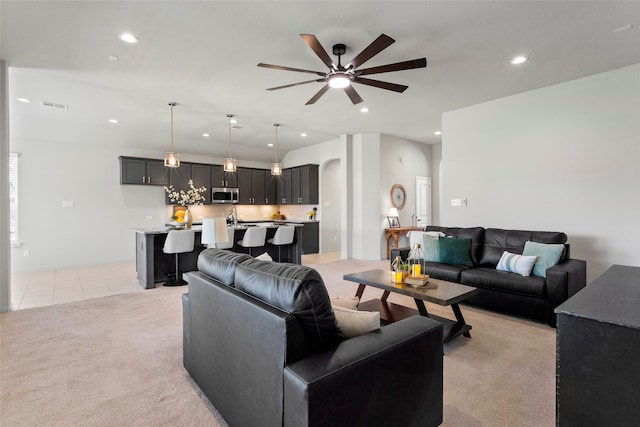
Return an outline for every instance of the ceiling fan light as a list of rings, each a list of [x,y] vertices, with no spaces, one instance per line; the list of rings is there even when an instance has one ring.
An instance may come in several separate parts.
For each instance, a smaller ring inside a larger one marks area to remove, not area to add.
[[[342,74],[336,74],[331,76],[330,76],[328,80],[328,83],[331,88],[345,88],[351,85],[351,81],[346,75]]]
[[[276,176],[278,176],[282,174],[282,167],[281,163],[272,163],[271,166],[271,175]]]

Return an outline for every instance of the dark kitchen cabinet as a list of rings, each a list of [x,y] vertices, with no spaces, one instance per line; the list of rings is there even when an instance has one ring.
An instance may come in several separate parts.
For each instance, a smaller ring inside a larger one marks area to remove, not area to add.
[[[205,187],[207,191],[201,193],[204,198],[204,204],[211,204],[211,196],[212,166],[207,164],[191,164],[191,178],[193,182],[194,187],[197,188]]]
[[[223,166],[219,165],[213,165],[211,170],[212,176],[211,187],[229,187],[234,188],[239,187],[238,180],[238,169],[234,172],[225,172]]]
[[[307,165],[285,169],[282,176],[278,179],[276,184],[278,201],[282,204],[316,204],[319,202],[318,175],[318,165],[311,165]]]
[[[319,222],[306,222],[302,228],[302,254],[315,254],[319,252]]]
[[[270,176],[270,171],[261,169],[242,168],[238,168],[238,183],[240,204],[269,204],[266,196],[267,174]]]
[[[265,204],[278,204],[276,193],[276,180],[277,176],[272,175],[270,170],[265,170]]]
[[[164,186],[169,184],[169,168],[165,167],[163,160],[158,160],[120,156],[120,170],[121,174],[120,184],[127,184],[150,185]]]

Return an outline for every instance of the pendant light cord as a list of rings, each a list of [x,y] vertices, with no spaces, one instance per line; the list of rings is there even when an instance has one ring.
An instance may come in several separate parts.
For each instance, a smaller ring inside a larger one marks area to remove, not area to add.
[[[278,130],[279,124],[275,123],[277,124],[274,124],[276,131],[275,145],[276,163],[278,163]]]
[[[234,116],[229,114],[227,115],[228,119],[228,158],[231,158],[230,150],[231,136],[231,118]]]
[[[174,136],[173,117],[173,113],[174,103],[170,104],[171,108],[171,152],[174,152]]]

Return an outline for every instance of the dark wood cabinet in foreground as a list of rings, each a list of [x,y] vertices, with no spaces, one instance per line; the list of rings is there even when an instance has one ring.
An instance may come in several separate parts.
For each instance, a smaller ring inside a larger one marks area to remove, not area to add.
[[[556,308],[557,326],[556,425],[560,427],[575,426],[623,427],[640,426],[640,408],[637,391],[640,381],[640,267],[614,265],[593,282]]]

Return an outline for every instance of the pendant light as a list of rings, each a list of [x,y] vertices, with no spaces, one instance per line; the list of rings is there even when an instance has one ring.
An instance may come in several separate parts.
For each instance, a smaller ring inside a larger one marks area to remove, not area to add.
[[[171,108],[171,151],[165,152],[164,161],[164,166],[174,168],[180,167],[179,154],[174,151],[174,141],[173,118],[173,108],[178,104],[174,102],[171,102],[168,104]]]
[[[228,122],[228,157],[224,161],[224,172],[236,172],[236,159],[232,158],[230,153],[231,139],[231,120],[234,116],[230,114],[227,114]]]
[[[275,176],[278,176],[282,174],[282,167],[281,163],[278,162],[278,127],[281,125],[277,123],[276,122],[273,126],[275,127],[275,163],[272,163],[271,168],[271,174]]]

